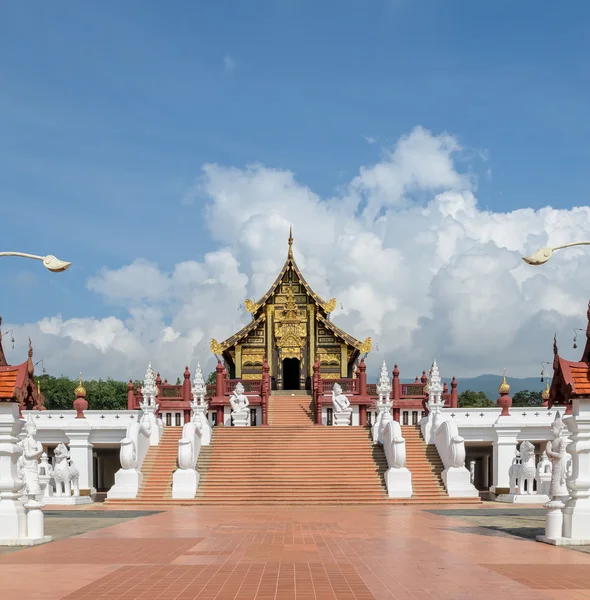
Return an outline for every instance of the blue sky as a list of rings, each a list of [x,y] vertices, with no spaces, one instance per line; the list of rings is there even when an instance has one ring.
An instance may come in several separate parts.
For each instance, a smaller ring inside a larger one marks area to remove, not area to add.
[[[2,249],[54,254],[75,262],[70,272],[59,277],[43,272],[39,265],[14,259],[2,261],[4,289],[0,311],[9,322],[30,323],[48,315],[125,317],[126,309],[110,304],[86,289],[87,280],[104,267],[114,270],[142,256],[169,270],[179,261],[197,259],[216,247],[204,222],[204,199],[190,194],[205,162],[242,168],[253,162],[294,172],[297,180],[325,198],[354,178],[361,166],[374,164],[400,138],[419,124],[438,135],[449,131],[464,147],[458,164],[476,176],[478,207],[500,213],[526,207],[570,208],[588,203],[590,69],[590,6],[587,2],[545,3],[525,1],[466,2],[425,0],[327,1],[267,0],[163,3],[154,1],[48,2],[32,1],[2,5],[0,21],[0,195],[2,214]]]

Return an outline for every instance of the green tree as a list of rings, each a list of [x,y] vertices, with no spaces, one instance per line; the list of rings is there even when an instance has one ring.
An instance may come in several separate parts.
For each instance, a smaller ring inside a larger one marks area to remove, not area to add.
[[[519,407],[540,406],[543,401],[542,396],[542,392],[531,391],[527,390],[523,390],[514,394],[512,398],[512,406]]]
[[[73,401],[75,400],[74,391],[77,385],[77,382],[65,376],[56,377],[45,374],[37,378],[42,393],[45,398],[45,407],[49,410],[69,410],[73,409]]]
[[[111,379],[104,380],[100,379],[87,381],[83,384],[87,393],[86,397],[90,410],[121,410],[127,408],[127,382],[122,382]],[[79,382],[64,376],[56,377],[49,375],[42,375],[38,379],[43,394],[45,398],[45,407],[49,410],[72,410],[75,398],[74,391]]]
[[[481,391],[477,392],[470,390],[465,390],[459,394],[458,400],[460,408],[475,407],[479,408],[492,407],[497,406],[493,402],[488,399],[485,393]]]
[[[216,382],[216,372],[214,371],[212,371],[208,376],[205,383],[207,384],[205,385],[214,385]]]

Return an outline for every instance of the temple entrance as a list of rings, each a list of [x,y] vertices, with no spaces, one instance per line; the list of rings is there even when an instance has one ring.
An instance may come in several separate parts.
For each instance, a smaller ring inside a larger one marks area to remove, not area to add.
[[[300,361],[296,358],[288,358],[283,360],[283,390],[299,390],[300,386]]]

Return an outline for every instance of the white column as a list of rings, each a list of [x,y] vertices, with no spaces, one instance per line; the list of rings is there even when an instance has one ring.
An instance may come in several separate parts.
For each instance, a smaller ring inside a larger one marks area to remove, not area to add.
[[[590,397],[573,398],[572,405],[572,417],[562,419],[570,432],[571,443],[567,446],[567,452],[572,456],[572,475],[567,481],[567,486],[570,493],[570,497],[563,510],[563,537],[580,542],[584,539],[586,544],[590,544]]]
[[[0,402],[0,545],[22,545],[27,536],[27,524],[24,506],[19,499],[24,483],[17,476],[17,462],[22,453],[22,448],[17,445],[18,436],[22,428],[22,423],[19,419],[19,408],[17,404],[12,402]]]
[[[93,490],[93,445],[89,442],[89,438],[91,431],[91,427],[86,419],[76,419],[73,424],[69,426],[65,433],[69,440],[70,457],[74,465],[79,470],[79,484],[81,496],[88,496],[97,490]]]
[[[517,439],[520,429],[507,427],[500,423],[500,419],[509,419],[512,417],[499,417],[498,421],[494,426],[496,435],[496,439],[493,443],[493,475],[491,491],[497,494],[504,493],[508,493],[510,485],[509,478],[509,470],[515,455]]]

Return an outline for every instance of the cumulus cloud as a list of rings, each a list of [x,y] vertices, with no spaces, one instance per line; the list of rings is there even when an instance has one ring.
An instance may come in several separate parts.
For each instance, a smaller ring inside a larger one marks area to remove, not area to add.
[[[360,167],[358,174],[334,197],[321,198],[290,172],[256,164],[242,168],[205,164],[194,194],[208,198],[205,211],[212,249],[201,261],[180,261],[169,273],[142,258],[114,270],[104,269],[88,281],[88,287],[115,308],[119,317],[66,319],[51,316],[36,324],[14,327],[35,340],[51,373],[60,368],[72,375],[81,370],[93,376],[140,377],[149,359],[171,381],[199,359],[208,368],[213,366],[208,347],[210,338],[225,339],[249,320],[242,306],[244,298],[258,298],[268,289],[286,257],[288,228],[293,225],[297,263],[319,295],[339,299],[332,320],[358,338],[373,336],[375,349],[368,359],[375,374],[382,359],[399,362],[403,376],[413,377],[436,357],[445,375],[468,376],[507,368],[512,376],[536,375],[541,360],[550,360],[553,332],[559,332],[567,356],[573,328],[584,326],[585,308],[590,289],[579,251],[562,252],[539,270],[526,265],[520,258],[541,246],[590,237],[590,207],[567,210],[521,208],[508,213],[493,213],[477,205],[475,181],[461,157],[462,147],[450,133],[437,135],[418,127],[398,141],[376,164]]]

